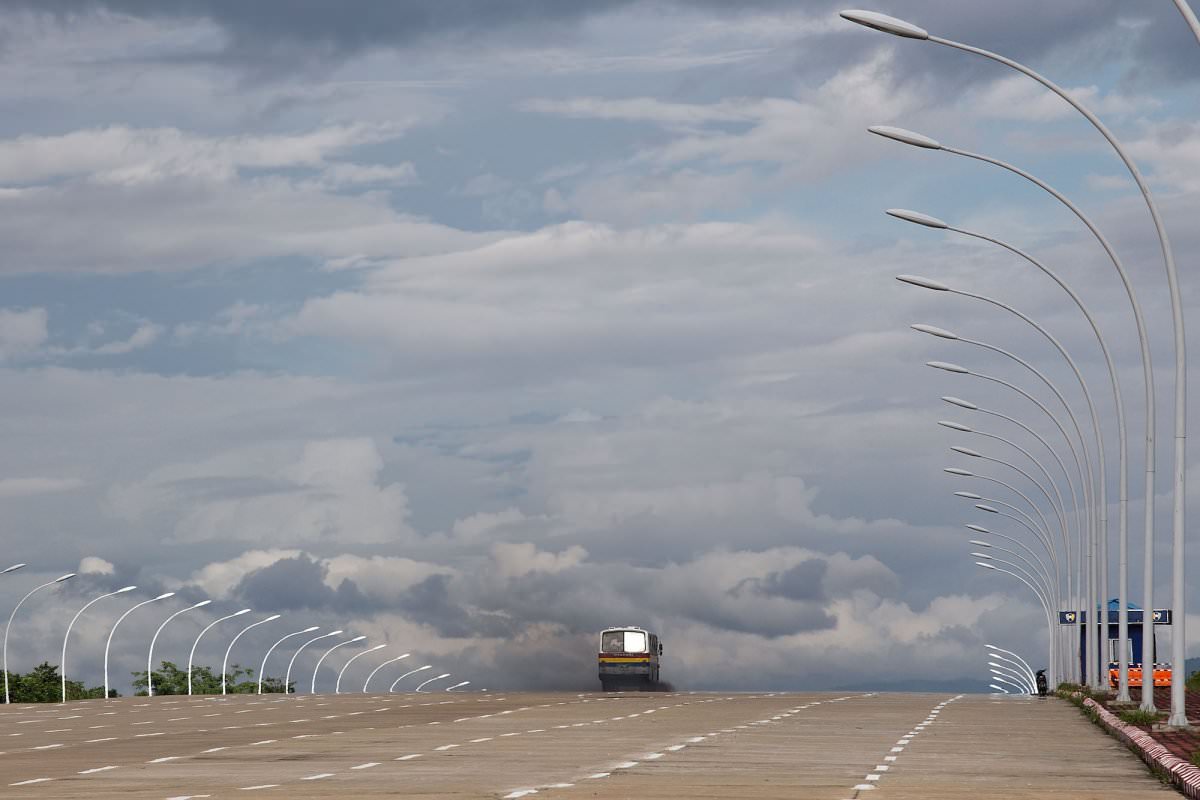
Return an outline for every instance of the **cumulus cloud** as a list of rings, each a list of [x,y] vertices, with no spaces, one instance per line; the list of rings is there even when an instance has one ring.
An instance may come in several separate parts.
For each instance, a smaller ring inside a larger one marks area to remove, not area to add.
[[[92,556],[82,558],[76,572],[83,574],[112,575],[116,569],[113,564],[101,558]]]

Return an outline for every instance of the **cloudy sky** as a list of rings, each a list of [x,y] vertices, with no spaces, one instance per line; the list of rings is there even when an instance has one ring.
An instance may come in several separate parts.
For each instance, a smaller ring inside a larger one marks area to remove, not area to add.
[[[182,662],[201,623],[244,606],[285,617],[246,636],[233,660],[254,664],[275,637],[312,625],[344,628],[436,664],[486,687],[594,688],[596,632],[612,624],[644,624],[664,637],[664,675],[683,688],[814,688],[982,678],[988,640],[1045,661],[1042,611],[1020,586],[972,567],[963,522],[980,521],[941,467],[972,466],[946,448],[961,443],[1007,459],[1003,445],[936,427],[945,418],[1020,438],[1020,429],[953,410],[937,398],[952,393],[1023,419],[1049,438],[1055,431],[1035,407],[986,383],[922,367],[928,359],[953,360],[1031,386],[1029,377],[991,353],[909,331],[919,321],[999,344],[1038,362],[1083,410],[1073,379],[1038,336],[994,308],[897,284],[896,273],[920,273],[1014,303],[1049,327],[1080,361],[1107,422],[1114,412],[1099,351],[1088,329],[1052,282],[994,246],[893,221],[882,209],[907,206],[1014,242],[1063,272],[1101,319],[1121,372],[1131,432],[1132,585],[1140,600],[1144,404],[1132,315],[1110,265],[1073,217],[1019,178],[979,163],[871,137],[868,124],[896,124],[1021,165],[1071,194],[1105,229],[1136,279],[1160,367],[1172,360],[1166,281],[1147,214],[1118,160],[1068,107],[1002,67],[942,47],[883,36],[841,21],[828,1],[314,0],[9,0],[0,11],[0,488],[7,559],[31,565],[0,580],[4,609],[39,582],[76,568],[86,575],[27,604],[11,632],[12,668],[56,658],[66,620],[90,596],[132,582],[140,592],[98,605],[81,621],[69,672],[97,683],[106,626],[135,600],[173,589],[179,597],[136,613],[114,640],[120,679],[144,660],[148,630],[185,602],[215,601],[164,632],[158,655]],[[1177,249],[1189,311],[1196,307],[1195,253],[1200,252],[1200,51],[1171,3],[881,0],[878,9],[1031,63],[1092,105],[1133,151],[1157,193]],[[1160,368],[1159,531],[1169,536],[1171,374]],[[213,664],[238,626],[229,622],[200,651]],[[1110,496],[1116,497],[1115,434],[1109,432]]]

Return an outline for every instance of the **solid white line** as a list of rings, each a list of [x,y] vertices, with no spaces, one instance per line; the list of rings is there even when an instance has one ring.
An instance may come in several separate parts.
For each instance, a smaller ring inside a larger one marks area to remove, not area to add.
[[[262,789],[275,788],[279,786],[279,784],[262,784],[264,785],[259,785],[244,787],[239,787],[240,792],[241,791],[258,790]]]
[[[372,768],[380,765],[380,762],[369,762],[352,767],[349,769],[356,770],[360,770]]]
[[[43,782],[47,782],[53,780],[52,778],[37,778],[8,784],[11,786],[18,786],[34,784]]]
[[[170,756],[168,757],[163,757],[154,759],[147,762],[146,763],[154,764],[167,762],[180,759],[183,756]]]
[[[421,754],[410,754],[408,755],[402,756],[395,759],[395,760],[400,761],[405,761],[414,759],[420,757]]]
[[[112,765],[83,770],[78,772],[78,774],[83,775],[92,774],[117,769],[119,766]]]

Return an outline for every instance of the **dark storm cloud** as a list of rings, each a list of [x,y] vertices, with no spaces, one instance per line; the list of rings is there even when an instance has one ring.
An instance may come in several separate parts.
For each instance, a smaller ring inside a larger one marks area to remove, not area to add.
[[[335,611],[339,613],[355,613],[374,610],[371,603],[360,591],[352,580],[343,580],[335,591],[324,583],[326,568],[304,555],[283,559],[247,575],[236,588],[234,594],[249,606],[265,610],[284,611],[301,609]]]
[[[73,15],[104,9],[141,18],[208,19],[230,36],[221,58],[267,72],[283,71],[300,64],[339,59],[374,48],[401,48],[430,40],[459,41],[483,38],[530,45],[560,44],[583,19],[635,6],[673,6],[731,18],[772,10],[796,11],[799,4],[788,0],[743,0],[735,5],[719,0],[618,0],[342,0],[257,0],[16,0],[7,4],[50,14],[68,23]],[[848,7],[865,7],[904,18],[942,36],[983,46],[1019,59],[1036,60],[1050,50],[1080,45],[1100,34],[1113,35],[1116,20],[1134,23],[1114,33],[1115,46],[1126,46],[1139,65],[1139,75],[1195,80],[1200,57],[1179,15],[1171,7],[1151,8],[1117,0],[1011,0],[1001,3],[942,0],[881,0],[865,3],[822,0],[803,4],[802,10],[818,18]],[[830,70],[858,62],[885,38],[847,23],[822,36],[805,36],[795,55],[797,71]],[[958,82],[993,73],[996,66],[958,56],[953,71],[937,65],[945,50],[908,43],[904,68],[922,73],[937,67],[935,74]],[[1107,48],[1077,48],[1081,58],[1116,60],[1112,43]]]
[[[822,601],[826,599],[821,585],[828,568],[827,562],[819,559],[810,559],[782,572],[774,572],[762,579],[756,579],[742,583],[753,583],[759,592],[767,596],[777,596],[800,601]]]

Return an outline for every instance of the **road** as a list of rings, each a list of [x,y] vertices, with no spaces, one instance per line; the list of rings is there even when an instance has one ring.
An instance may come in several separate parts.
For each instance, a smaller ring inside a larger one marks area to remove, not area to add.
[[[308,798],[392,796],[415,798],[731,798],[962,798],[967,789],[972,800],[1027,798],[1170,798],[1175,793],[1162,787],[1133,756],[1062,701],[943,694],[709,693],[630,694],[458,693],[431,694],[124,698],[55,705],[15,705],[0,712],[0,796],[7,798]]]

